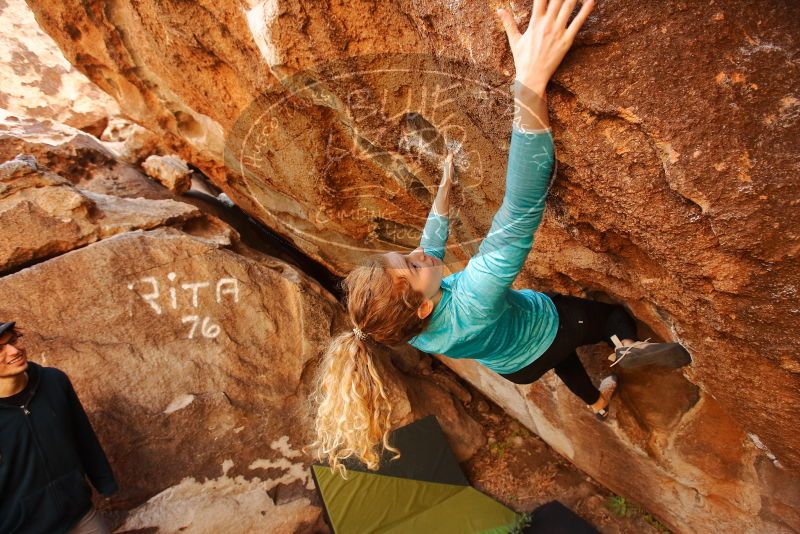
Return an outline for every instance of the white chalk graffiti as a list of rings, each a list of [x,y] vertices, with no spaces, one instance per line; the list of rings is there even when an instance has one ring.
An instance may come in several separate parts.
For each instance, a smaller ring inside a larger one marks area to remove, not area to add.
[[[141,278],[136,282],[127,283],[128,289],[137,293],[157,315],[162,315],[167,307],[177,311],[181,307],[190,307],[195,310],[201,307],[202,296],[210,293],[211,282],[205,281],[176,283],[177,275],[173,272],[169,272],[167,278],[170,283],[167,289],[167,304],[161,304],[162,291],[158,279],[151,276]],[[202,316],[195,313],[181,316],[182,324],[192,323],[186,339],[193,339],[201,337],[211,339],[216,338],[221,331],[221,327],[214,323],[211,316]],[[213,294],[206,298],[213,298],[217,304],[222,304],[224,300],[229,304],[235,304],[239,302],[239,284],[236,278],[225,277],[219,279],[215,284]],[[145,284],[145,292],[136,291],[137,284]]]
[[[153,288],[153,293],[147,294],[140,294],[141,297],[153,308],[156,313],[160,315],[163,312],[159,304],[154,301],[160,296],[158,281],[153,277],[143,277],[140,281],[144,283],[148,283],[152,284]],[[134,283],[128,284],[128,288],[132,290],[134,289]]]
[[[202,317],[201,333],[203,337],[210,338],[215,338],[221,330],[219,325],[209,323],[211,317]],[[200,324],[201,318],[195,315],[181,317],[183,323],[192,322],[191,329],[188,336],[188,339],[192,339],[198,324]]]

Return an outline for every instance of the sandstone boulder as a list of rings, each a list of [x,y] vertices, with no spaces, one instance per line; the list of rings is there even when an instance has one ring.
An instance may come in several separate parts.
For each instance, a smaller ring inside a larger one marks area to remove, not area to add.
[[[60,175],[85,190],[122,197],[142,197],[156,199],[167,199],[173,197],[170,193],[143,173],[140,168],[121,159],[113,144],[102,142],[92,135],[49,119],[37,119],[13,114],[5,110],[0,110],[0,161],[10,160],[21,153],[34,156],[40,166]]]
[[[619,495],[628,495],[635,502],[641,502],[644,495],[658,495],[657,501],[647,501],[648,510],[679,532],[749,532],[790,533],[796,531],[797,517],[791,510],[800,505],[800,494],[795,477],[779,464],[766,458],[727,411],[713,398],[685,379],[678,371],[650,368],[622,373],[621,389],[612,404],[610,420],[602,425],[552,372],[528,387],[511,385],[475,362],[442,358],[445,363],[542,438],[556,450]],[[588,368],[598,368],[608,348],[594,347],[582,356]],[[714,516],[713,524],[700,522],[698,518]]]
[[[0,165],[0,226],[3,238],[0,242],[0,273],[28,263],[49,258],[113,235],[136,229],[149,229],[168,224],[182,223],[201,215],[199,210],[189,205],[169,200],[128,199],[81,190],[65,179],[40,167],[33,156],[21,156]]]
[[[750,532],[799,527],[797,489],[800,485],[800,380],[797,291],[800,282],[798,192],[798,14],[787,2],[649,3],[623,1],[599,3],[550,86],[550,106],[559,169],[535,248],[516,285],[625,302],[648,330],[659,337],[684,343],[695,362],[681,374],[699,390],[684,386],[663,393],[675,411],[656,415],[646,387],[629,392],[647,426],[620,412],[618,435],[605,434],[628,469],[604,469],[591,454],[572,454],[578,467],[602,473],[602,482],[630,493],[679,531],[710,532],[739,519]],[[214,4],[145,2],[115,3],[29,1],[40,23],[64,50],[68,59],[119,102],[126,113],[148,128],[186,141],[185,159],[208,174],[238,205],[341,275],[366,251],[413,246],[428,210],[445,146],[455,148],[462,195],[456,194],[448,262],[454,271],[475,252],[502,198],[504,168],[510,125],[511,59],[503,32],[488,3],[380,3],[364,8],[346,3],[322,8],[281,1],[219,2]],[[555,389],[534,386],[534,397],[461,366],[457,368],[567,455],[592,439],[597,427],[568,424]],[[718,432],[698,440],[726,452],[698,458],[676,443],[691,443],[690,429],[717,427],[712,413],[731,417]],[[654,447],[644,447],[652,433],[654,424],[680,460],[665,460]],[[528,22],[528,4],[513,6],[520,23]],[[738,516],[736,488],[749,488]],[[698,500],[686,499],[697,486]],[[540,414],[534,424],[527,411]]]
[[[87,409],[119,480],[121,491],[104,509],[123,532],[157,528],[164,532],[319,532],[325,529],[308,467],[312,459],[302,448],[311,440],[309,393],[324,344],[346,325],[342,306],[328,291],[289,264],[244,246],[233,228],[190,205],[173,200],[127,199],[86,191],[37,165],[34,158],[23,156],[0,165],[2,183],[0,207],[3,268],[27,266],[0,278],[0,316],[11,318],[26,330],[26,347],[33,360],[67,371]],[[430,414],[437,414],[460,460],[468,459],[485,441],[481,428],[467,413],[460,399],[415,369],[413,358],[387,349],[380,357],[399,425]],[[405,372],[390,364],[394,358]]]
[[[185,162],[180,157],[175,155],[165,156],[151,155],[143,162],[142,166],[146,173],[152,178],[156,180],[169,190],[176,194],[182,194],[189,190],[192,184],[191,175],[191,171]]]
[[[335,304],[278,271],[233,253],[206,237],[196,237],[171,228],[125,233],[79,249],[0,279],[5,296],[2,313],[28,328],[29,353],[43,364],[59,367],[68,373],[85,404],[121,484],[116,506],[130,509],[151,500],[129,518],[128,528],[161,527],[170,532],[189,527],[194,532],[213,532],[180,504],[189,492],[209,500],[240,502],[240,507],[229,510],[228,521],[240,513],[250,522],[263,517],[264,526],[292,521],[293,529],[318,516],[309,499],[312,486],[299,449],[304,443],[303,391],[319,345],[329,327]],[[268,498],[255,499],[255,495],[281,486],[298,486],[303,497],[283,509]],[[159,503],[164,505],[157,514],[151,509]]]
[[[55,120],[98,135],[102,132],[109,117],[120,113],[118,105],[111,97],[96,86],[83,74],[66,60],[53,39],[41,30],[29,8],[23,0],[5,0],[0,6],[0,25],[4,29],[0,39],[0,78],[3,82],[0,92],[0,107],[15,113],[35,118]]]
[[[127,119],[120,117],[112,117],[105,129],[99,137],[103,144],[114,152],[120,160],[130,164],[139,165],[150,156],[172,152],[180,147],[173,148],[165,145],[164,138],[145,128]]]

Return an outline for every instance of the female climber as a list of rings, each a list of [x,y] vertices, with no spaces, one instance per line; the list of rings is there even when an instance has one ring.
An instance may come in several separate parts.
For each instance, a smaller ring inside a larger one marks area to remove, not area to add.
[[[371,256],[365,264],[354,269],[343,281],[352,329],[335,337],[324,355],[317,386],[316,451],[332,468],[345,472],[340,461],[354,456],[372,470],[378,467],[384,449],[398,452],[387,442],[391,408],[370,344],[398,345],[406,342],[425,352],[456,358],[472,358],[510,381],[521,384],[532,383],[550,369],[601,419],[606,417],[609,402],[618,382],[615,374],[602,379],[599,390],[593,384],[575,352],[576,347],[610,340],[615,344],[612,366],[631,367],[652,363],[677,367],[691,361],[679,343],[650,343],[636,340],[636,323],[624,307],[571,296],[510,288],[533,245],[533,236],[541,220],[555,162],[553,141],[544,89],[593,8],[595,0],[585,0],[570,24],[566,24],[578,0],[534,0],[532,16],[525,32],[521,34],[512,16],[506,9],[497,9],[512,51],[516,73],[514,81],[515,106],[503,202],[493,218],[491,228],[464,270],[443,278],[443,263],[449,218],[449,192],[453,179],[452,153],[447,156],[442,180],[422,234],[420,246],[408,254],[393,252]]]

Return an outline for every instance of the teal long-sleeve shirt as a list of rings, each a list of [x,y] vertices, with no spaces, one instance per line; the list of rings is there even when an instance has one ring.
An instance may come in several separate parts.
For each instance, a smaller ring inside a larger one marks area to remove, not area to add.
[[[546,294],[529,289],[515,290],[510,287],[520,271],[533,245],[534,234],[541,221],[555,160],[555,150],[551,129],[528,133],[513,123],[506,176],[506,188],[502,204],[494,216],[490,230],[465,268],[444,278],[441,283],[442,297],[434,309],[426,329],[409,340],[409,344],[427,353],[440,354],[453,358],[473,358],[496,373],[507,374],[519,370],[533,361],[547,349],[555,338],[559,321],[555,305]],[[449,218],[431,211],[426,221],[420,244],[425,253],[443,260],[449,228]]]

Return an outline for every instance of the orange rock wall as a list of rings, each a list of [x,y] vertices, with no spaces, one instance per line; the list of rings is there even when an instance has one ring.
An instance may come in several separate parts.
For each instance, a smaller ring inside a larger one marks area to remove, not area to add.
[[[719,524],[740,532],[784,532],[800,529],[800,367],[798,356],[798,237],[800,98],[797,94],[800,14],[786,2],[650,3],[610,0],[598,4],[550,86],[550,108],[557,149],[558,172],[533,252],[516,286],[624,301],[641,321],[642,333],[682,341],[695,361],[681,375],[628,376],[614,422],[599,429],[553,379],[520,390],[462,362],[453,366],[581,467],[617,491],[642,502],[679,532],[717,532]],[[38,20],[74,65],[118,101],[123,111],[147,127],[184,144],[183,158],[205,171],[239,205],[335,271],[344,274],[366,251],[414,246],[431,201],[445,145],[455,149],[461,185],[456,194],[448,262],[455,271],[475,250],[502,198],[505,159],[510,132],[511,57],[492,4],[423,2],[314,4],[273,0],[261,2],[49,2],[29,0]],[[529,3],[511,4],[520,22],[528,23]],[[602,353],[594,358],[595,376],[601,377]]]

